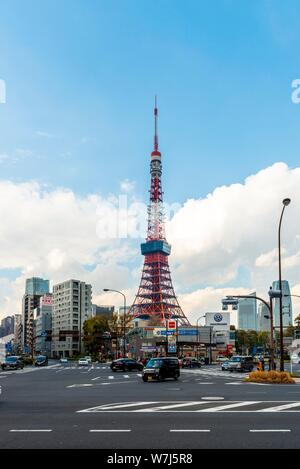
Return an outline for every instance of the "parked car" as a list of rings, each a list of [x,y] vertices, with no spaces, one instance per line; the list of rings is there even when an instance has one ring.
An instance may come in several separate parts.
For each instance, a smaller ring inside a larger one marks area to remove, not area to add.
[[[80,358],[78,361],[78,366],[89,366],[90,363],[89,362],[86,358]]]
[[[21,358],[17,356],[9,356],[7,357],[6,357],[4,362],[1,365],[2,370],[18,369],[22,369],[25,367]]]
[[[142,371],[143,369],[143,365],[142,363],[137,361],[137,360],[125,358],[123,358],[112,361],[110,367],[114,373],[115,372],[119,370],[122,371],[131,371],[135,370]]]
[[[36,367],[41,366],[47,366],[48,364],[48,360],[47,356],[41,355],[40,355],[36,357],[35,360],[34,364]]]
[[[84,357],[89,363],[90,365],[92,362],[92,358],[90,356],[86,356]]]
[[[251,372],[253,370],[254,366],[253,357],[251,356],[239,356],[237,355],[230,358],[228,366],[229,371]]]
[[[201,366],[201,362],[195,358],[191,357],[186,357],[188,358],[184,358],[182,362],[182,368],[200,368]]]
[[[221,364],[221,369],[222,371],[226,371],[229,370],[229,360],[226,361],[222,363]]]
[[[228,361],[228,357],[222,356],[217,356],[216,358],[216,362],[222,363],[223,362]]]
[[[68,362],[68,358],[61,358],[60,361],[61,364],[67,364]]]
[[[149,361],[143,371],[142,378],[144,382],[150,381],[152,380],[163,381],[167,378],[172,378],[176,380],[180,377],[180,371],[179,362],[178,358],[168,357],[162,357],[160,358],[154,358]]]
[[[296,353],[294,352],[291,356],[292,363],[296,364],[300,364],[300,353]]]

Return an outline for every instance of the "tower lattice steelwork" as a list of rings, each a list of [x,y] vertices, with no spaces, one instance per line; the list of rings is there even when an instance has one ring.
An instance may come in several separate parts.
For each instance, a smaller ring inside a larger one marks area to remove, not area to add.
[[[164,324],[167,319],[174,318],[178,320],[178,324],[185,325],[190,325],[180,306],[176,297],[172,283],[168,260],[171,250],[170,244],[166,241],[164,225],[164,218],[163,195],[161,180],[162,171],[161,154],[158,149],[157,123],[158,115],[157,105],[155,100],[154,118],[155,124],[154,149],[151,155],[150,172],[151,176],[150,201],[148,208],[148,228],[146,242],[141,244],[141,252],[145,257],[144,265],[140,285],[135,300],[131,308],[131,312],[134,317],[157,318],[159,323]]]

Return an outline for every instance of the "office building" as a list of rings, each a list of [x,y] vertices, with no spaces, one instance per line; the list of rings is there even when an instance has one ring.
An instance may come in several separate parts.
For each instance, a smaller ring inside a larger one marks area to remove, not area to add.
[[[71,280],[58,284],[53,287],[53,303],[52,326],[52,357],[70,357],[84,352],[83,341],[83,323],[90,317],[92,317],[92,286],[78,280],[71,279]]]
[[[243,330],[257,330],[257,302],[255,298],[252,299],[248,298],[243,299],[239,299],[238,308],[238,329]],[[256,296],[256,292],[254,292],[249,295],[254,297]]]
[[[45,280],[41,278],[35,277],[27,279],[26,280],[25,295],[43,295],[49,293],[49,280]]]
[[[39,306],[34,310],[34,350],[36,354],[41,354],[50,357],[51,355],[52,326],[52,305],[53,303],[52,294],[47,294],[40,298]]]
[[[14,317],[12,316],[7,316],[1,320],[0,331],[0,337],[4,337],[14,333]]]
[[[258,331],[261,332],[265,331],[270,332],[270,312],[268,308],[265,304],[260,302],[258,308],[257,322],[258,326]]]
[[[108,316],[106,317],[112,316],[115,311],[115,307],[114,306],[106,305],[99,306],[95,304],[92,304],[92,315],[93,317],[98,316]]]
[[[48,293],[49,293],[49,280],[45,280],[37,277],[32,277],[34,278],[26,279],[25,293],[23,297],[22,310],[22,321],[23,325],[22,334],[22,348],[25,353],[31,353],[33,345],[33,331],[34,309],[38,308],[40,299],[40,297]]]
[[[282,301],[283,327],[288,327],[289,325],[293,325],[292,314],[292,303],[290,294],[290,290],[288,281],[282,279]],[[273,301],[273,307],[274,327],[278,329],[280,326],[280,311],[279,298],[275,298]],[[280,290],[279,281],[274,281],[272,285],[273,290]]]

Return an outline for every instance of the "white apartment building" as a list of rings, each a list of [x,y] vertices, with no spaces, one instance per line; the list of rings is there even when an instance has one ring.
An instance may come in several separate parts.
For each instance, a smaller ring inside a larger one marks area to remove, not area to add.
[[[53,287],[53,304],[52,327],[52,356],[57,358],[64,357],[70,357],[84,352],[83,343],[83,325],[85,321],[92,316],[92,286],[78,280],[71,279],[62,283],[58,284]]]

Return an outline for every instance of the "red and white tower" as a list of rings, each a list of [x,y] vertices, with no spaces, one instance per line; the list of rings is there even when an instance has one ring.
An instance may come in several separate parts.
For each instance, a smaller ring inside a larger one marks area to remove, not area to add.
[[[162,171],[161,154],[158,149],[157,121],[158,117],[157,103],[155,98],[154,120],[155,124],[154,149],[151,154],[150,171],[151,176],[150,201],[148,208],[148,228],[146,242],[141,244],[141,252],[145,257],[144,265],[140,285],[135,300],[131,308],[131,312],[134,317],[155,318],[160,323],[164,325],[166,320],[174,318],[178,320],[178,324],[183,325],[190,325],[180,306],[176,297],[172,283],[168,260],[171,250],[171,245],[166,241],[164,225],[164,218],[163,195],[161,180]]]

